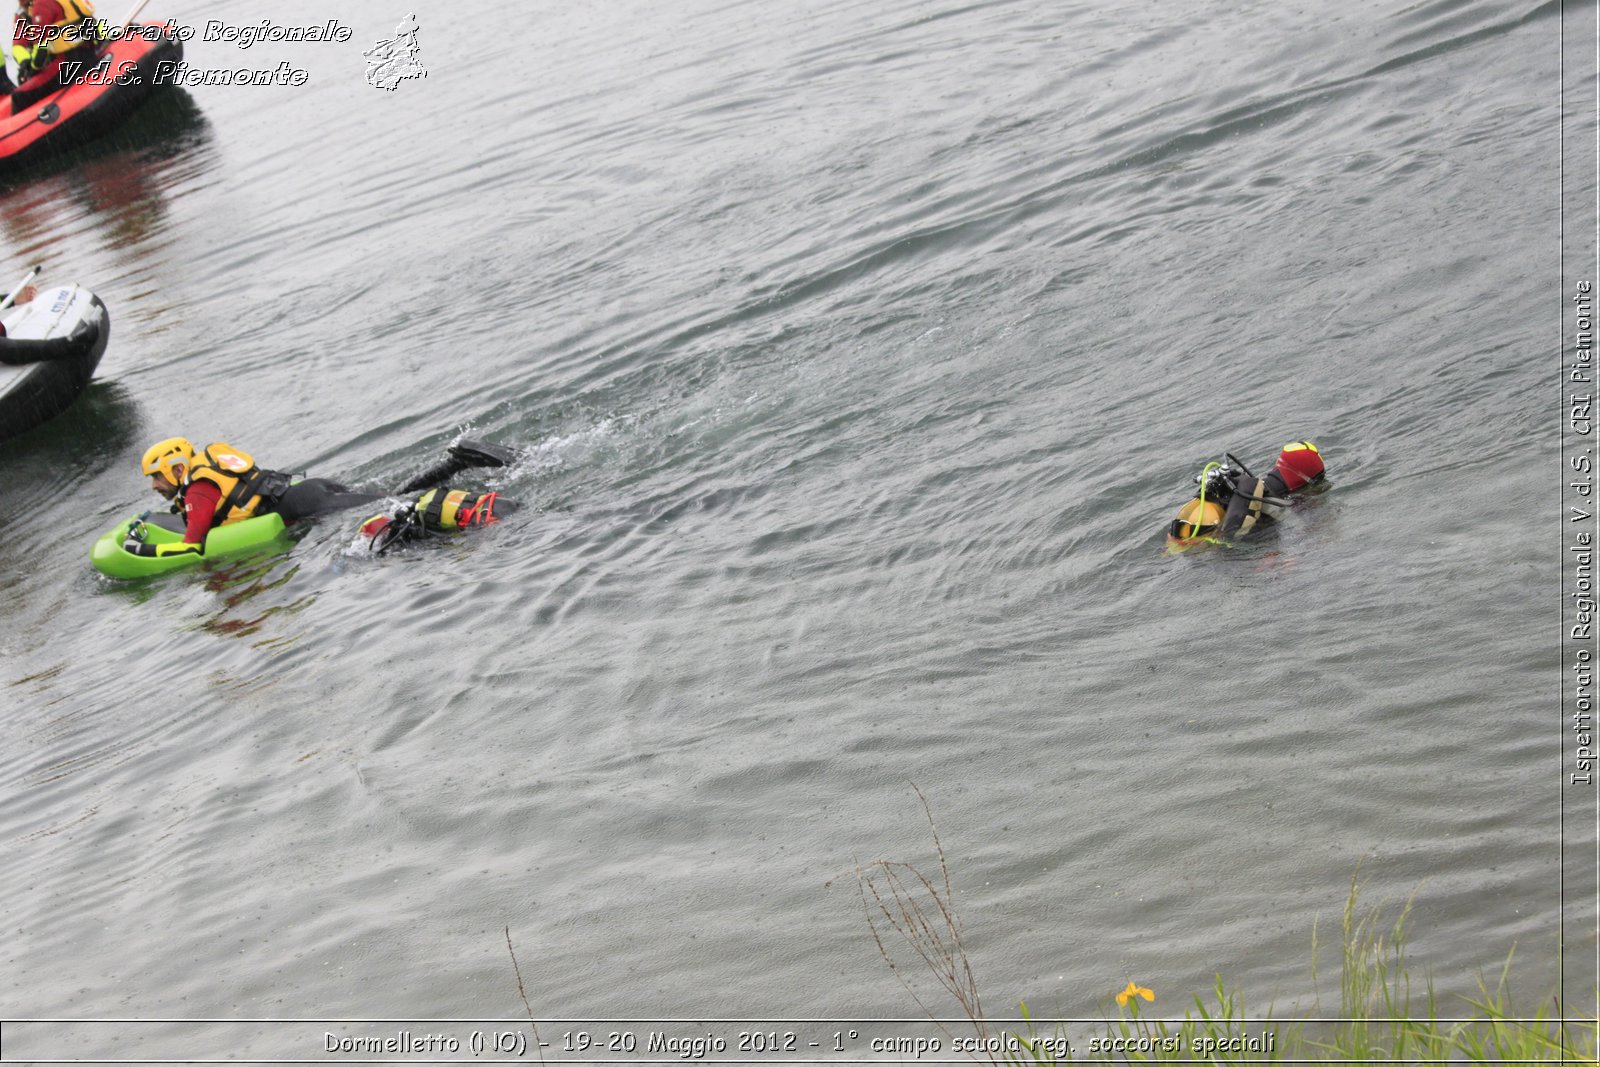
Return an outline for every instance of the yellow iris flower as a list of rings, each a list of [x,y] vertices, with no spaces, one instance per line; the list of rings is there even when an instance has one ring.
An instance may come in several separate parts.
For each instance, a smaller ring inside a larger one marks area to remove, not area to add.
[[[1116,1001],[1119,1007],[1127,1005],[1129,1001],[1136,997],[1141,997],[1148,1002],[1153,1002],[1154,994],[1151,989],[1140,986],[1130,980],[1126,989],[1116,995]]]

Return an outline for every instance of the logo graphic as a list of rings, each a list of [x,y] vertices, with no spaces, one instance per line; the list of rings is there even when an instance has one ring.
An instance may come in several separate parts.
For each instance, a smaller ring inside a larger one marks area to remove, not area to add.
[[[366,81],[377,88],[394,91],[400,82],[407,79],[426,77],[427,71],[417,59],[418,45],[417,41],[418,27],[414,13],[408,13],[397,27],[394,38],[380,41],[362,54],[368,58]]]

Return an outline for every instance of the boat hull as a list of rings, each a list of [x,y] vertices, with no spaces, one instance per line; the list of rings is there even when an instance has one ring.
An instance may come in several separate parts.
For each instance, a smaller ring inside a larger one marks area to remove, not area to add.
[[[38,292],[33,301],[6,316],[6,336],[0,339],[0,441],[18,436],[59,415],[82,393],[93,376],[108,343],[110,331],[109,313],[97,296],[80,286],[71,285]]]
[[[10,174],[40,160],[69,151],[115,130],[152,93],[161,87],[156,74],[163,64],[177,65],[182,59],[182,45],[167,27],[146,25],[130,27],[130,35],[108,43],[101,51],[99,60],[70,85],[30,103],[14,114],[8,102],[0,101],[0,176]],[[139,31],[147,28],[152,35],[159,30],[161,35],[152,41]]]

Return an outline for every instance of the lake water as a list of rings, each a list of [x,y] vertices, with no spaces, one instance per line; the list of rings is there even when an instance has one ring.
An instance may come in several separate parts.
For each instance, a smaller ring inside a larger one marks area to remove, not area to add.
[[[1328,944],[1358,866],[1368,903],[1415,901],[1409,957],[1452,1007],[1515,948],[1517,1001],[1532,1011],[1556,989],[1563,880],[1562,805],[1593,801],[1564,783],[1562,312],[1588,223],[1561,210],[1594,202],[1593,161],[1562,171],[1560,122],[1592,123],[1592,66],[1562,65],[1562,38],[1593,39],[1594,5],[1372,0],[1321,12],[1263,3],[1149,6],[992,2],[580,4],[471,12],[415,7],[425,77],[373,88],[362,57],[409,9],[363,0],[337,6],[348,42],[187,43],[195,68],[303,68],[304,86],[195,86],[154,103],[115,144],[0,193],[11,275],[36,261],[106,300],[113,334],[95,386],[66,416],[0,448],[1,841],[4,1015],[14,1019],[519,1019],[507,927],[539,1019],[913,1019],[923,1013],[879,956],[856,877],[880,857],[939,870],[918,789],[936,820],[972,965],[992,1015],[1097,1017],[1130,978],[1176,1013],[1220,973],[1261,1009],[1337,1011],[1337,950],[1311,975],[1312,924]],[[466,435],[528,449],[525,461],[477,479],[525,505],[492,530],[374,560],[351,550],[357,514],[310,523],[290,550],[144,583],[108,582],[86,560],[96,536],[155,501],[137,467],[144,448],[170,434],[237,443],[266,465],[389,488]],[[1166,556],[1161,536],[1202,464],[1228,450],[1258,468],[1306,436],[1323,449],[1332,488],[1292,509],[1276,538],[1227,550]],[[176,1023],[58,1040],[12,1026],[6,1055],[314,1057],[289,1030]],[[259,25],[261,5],[157,0],[145,17]],[[1595,927],[1572,922],[1568,999],[1588,1002]],[[323,23],[326,5],[274,4],[277,24]],[[938,1015],[957,1013],[907,959],[903,972]]]

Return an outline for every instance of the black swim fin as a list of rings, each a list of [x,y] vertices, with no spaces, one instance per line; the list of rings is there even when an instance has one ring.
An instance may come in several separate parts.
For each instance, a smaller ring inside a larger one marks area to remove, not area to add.
[[[451,456],[463,462],[464,467],[500,467],[510,465],[522,457],[523,452],[509,447],[486,442],[463,440],[450,447],[448,451]]]
[[[476,467],[504,467],[517,461],[524,453],[518,449],[491,443],[469,440],[464,440],[450,446],[448,459],[414,477],[397,490],[397,494],[405,494],[439,486],[461,471]]]

